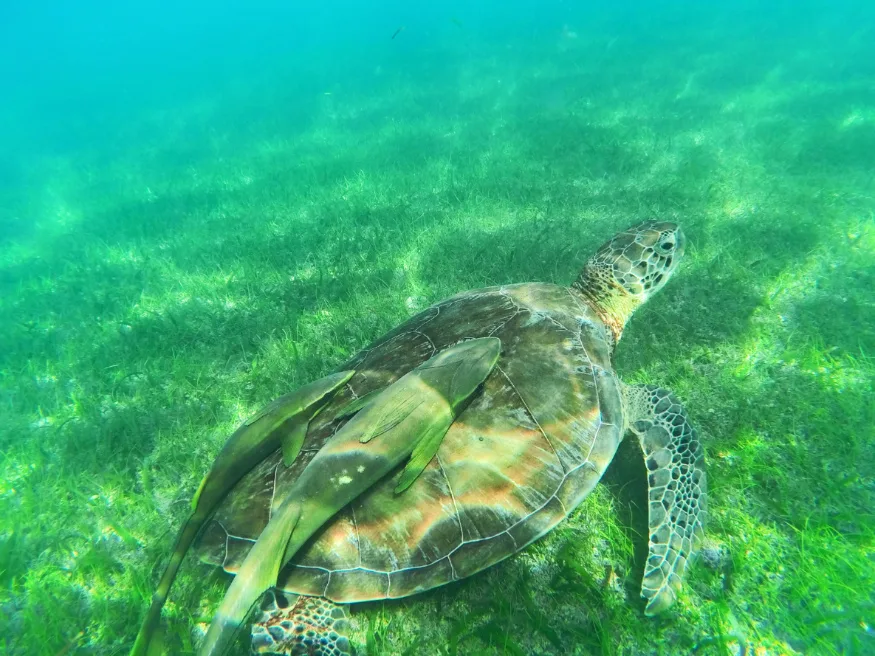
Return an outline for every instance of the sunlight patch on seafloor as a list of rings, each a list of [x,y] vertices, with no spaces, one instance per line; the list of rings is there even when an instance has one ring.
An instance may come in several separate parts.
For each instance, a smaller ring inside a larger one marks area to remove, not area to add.
[[[842,130],[859,127],[865,124],[872,124],[875,120],[875,110],[864,108],[860,108],[852,111],[839,123],[839,129]]]
[[[245,295],[230,293],[227,288],[235,278],[235,272],[223,270],[213,272],[193,274],[177,270],[173,264],[166,261],[164,265],[168,279],[178,280],[178,286],[168,287],[161,293],[143,293],[130,309],[127,319],[143,319],[156,316],[166,316],[168,313],[193,303],[203,306],[212,310],[232,310],[247,303],[249,299]]]

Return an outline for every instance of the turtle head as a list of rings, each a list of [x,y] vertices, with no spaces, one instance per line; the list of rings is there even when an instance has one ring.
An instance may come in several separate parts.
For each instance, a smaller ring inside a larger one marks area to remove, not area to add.
[[[624,326],[636,308],[662,288],[674,272],[684,252],[685,238],[679,226],[670,222],[647,221],[621,232],[605,243],[587,263],[572,287],[582,294],[614,334],[615,341],[619,340]]]

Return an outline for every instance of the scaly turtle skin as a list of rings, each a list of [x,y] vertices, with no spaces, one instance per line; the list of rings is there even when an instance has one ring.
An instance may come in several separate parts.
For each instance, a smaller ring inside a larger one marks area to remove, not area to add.
[[[706,508],[706,487],[702,447],[680,404],[669,392],[653,386],[625,386],[611,367],[612,352],[632,311],[666,283],[684,252],[684,236],[675,224],[647,222],[618,234],[596,253],[571,288],[533,282],[465,292],[426,309],[355,356],[336,373],[274,403],[234,434],[203,484],[134,651],[142,654],[172,579],[190,541],[210,516],[198,547],[203,558],[238,574],[210,629],[201,654],[219,653],[260,595],[273,586],[286,595],[268,594],[268,607],[253,628],[254,653],[337,655],[351,653],[341,604],[409,596],[479,572],[522,549],[567,517],[598,483],[627,430],[639,437],[648,469],[650,541],[642,589],[650,616],[673,604],[686,563],[702,537]],[[457,386],[459,367],[466,367],[464,391]],[[429,411],[421,403],[437,389]],[[385,452],[374,461],[371,443]],[[418,418],[407,420],[409,408],[418,408]],[[449,373],[422,384],[436,371]]]

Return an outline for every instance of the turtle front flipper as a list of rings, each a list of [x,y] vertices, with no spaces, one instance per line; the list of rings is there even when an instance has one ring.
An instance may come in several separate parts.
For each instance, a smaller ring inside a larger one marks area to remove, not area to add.
[[[340,510],[413,454],[418,457],[410,471],[418,473],[419,460],[424,453],[436,451],[443,437],[470,397],[490,374],[499,357],[501,342],[496,337],[468,340],[442,351],[389,386],[349,420],[336,434],[331,437],[307,465],[284,498],[278,502],[267,525],[241,565],[212,622],[199,652],[200,656],[211,656],[223,653],[259,597],[276,584],[280,570],[318,529]]]
[[[353,650],[347,636],[348,624],[344,607],[322,597],[290,595],[271,590],[265,597],[260,618],[253,623],[251,654],[288,655],[306,654],[314,656],[351,656]]]
[[[707,508],[707,496],[703,449],[697,433],[688,420],[683,406],[669,391],[650,385],[623,386],[627,428],[636,434],[640,442],[647,467],[649,507],[648,512],[649,534],[648,557],[642,582],[642,596],[648,601],[644,613],[651,616],[664,611],[674,603],[688,559],[702,540]]]
[[[258,463],[280,447],[300,450],[297,437],[304,433],[310,421],[333,398],[335,393],[352,377],[354,371],[342,371],[317,380],[275,400],[237,429],[228,440],[200,485],[192,502],[192,512],[180,532],[173,552],[155,592],[149,610],[137,636],[130,656],[140,656],[147,653],[151,637],[158,625],[162,609],[183,558],[202,526],[233,486]]]

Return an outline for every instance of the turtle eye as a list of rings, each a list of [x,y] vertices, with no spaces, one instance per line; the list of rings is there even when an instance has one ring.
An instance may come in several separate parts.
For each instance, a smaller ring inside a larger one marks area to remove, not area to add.
[[[659,246],[663,253],[667,253],[671,251],[674,247],[674,243],[670,240],[667,240],[660,243]]]

